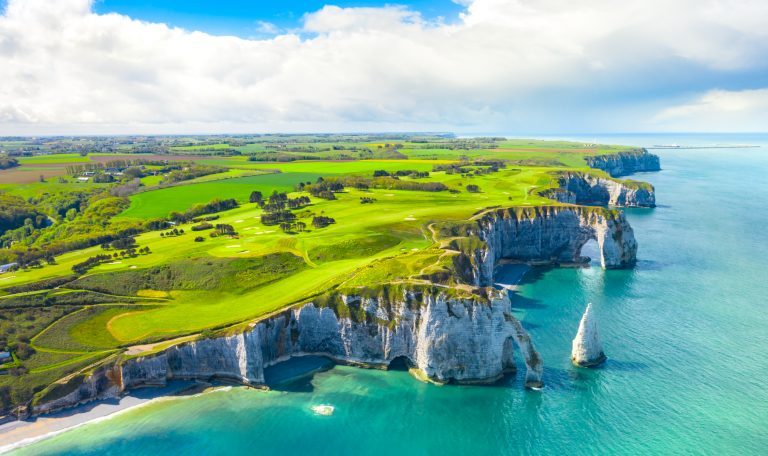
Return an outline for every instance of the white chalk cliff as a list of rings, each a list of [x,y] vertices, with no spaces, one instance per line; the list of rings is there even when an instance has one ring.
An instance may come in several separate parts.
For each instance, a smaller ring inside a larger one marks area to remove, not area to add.
[[[613,177],[623,176],[639,172],[660,171],[660,160],[658,156],[650,153],[644,148],[615,154],[601,155],[586,157],[586,161],[589,167],[603,170]]]
[[[323,303],[307,303],[256,323],[246,330],[232,335],[197,340],[173,346],[159,353],[115,362],[62,386],[60,390],[67,394],[53,394],[33,407],[33,413],[43,413],[99,398],[116,397],[128,388],[163,385],[170,379],[224,379],[254,386],[264,385],[264,369],[294,356],[322,355],[342,363],[385,368],[396,359],[403,359],[424,377],[439,383],[486,383],[495,381],[515,369],[514,348],[518,348],[526,366],[525,379],[526,387],[541,388],[542,362],[528,334],[512,314],[508,293],[490,289],[486,298],[474,295],[454,296],[436,287],[406,288],[391,289],[377,296],[334,295]]]
[[[620,181],[579,172],[563,172],[558,174],[558,180],[559,188],[543,191],[541,195],[563,203],[585,205],[633,207],[655,207],[655,191],[652,185],[646,183],[630,181]]]
[[[499,209],[487,212],[480,218],[470,234],[478,237],[482,242],[466,253],[472,266],[464,273],[469,281],[477,286],[488,286],[493,284],[494,269],[500,259],[505,259],[536,263],[560,264],[565,263],[582,263],[581,249],[590,240],[596,240],[599,248],[601,265],[606,269],[630,268],[636,261],[637,246],[632,229],[622,212],[590,207],[543,207]]]
[[[582,367],[589,367],[596,366],[602,363],[606,360],[598,330],[597,322],[592,312],[591,304],[588,304],[580,322],[577,334],[572,343],[572,350],[571,359],[573,364]]]

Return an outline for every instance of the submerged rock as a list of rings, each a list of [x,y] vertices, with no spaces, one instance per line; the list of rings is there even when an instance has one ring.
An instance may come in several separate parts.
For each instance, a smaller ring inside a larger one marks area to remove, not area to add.
[[[596,319],[592,313],[591,304],[588,304],[580,322],[577,334],[572,343],[572,361],[574,365],[582,367],[592,367],[603,363],[606,359],[599,336]]]

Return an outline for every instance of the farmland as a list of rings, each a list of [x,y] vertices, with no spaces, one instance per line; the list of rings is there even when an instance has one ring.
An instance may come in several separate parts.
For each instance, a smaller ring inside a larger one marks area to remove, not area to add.
[[[40,165],[64,170],[59,179],[16,181],[0,173],[0,190],[18,199],[19,210],[55,208],[50,224],[43,220],[8,231],[28,230],[9,239],[7,250],[27,246],[23,253],[58,246],[45,262],[37,260],[0,276],[0,308],[13,317],[0,321],[1,342],[20,355],[6,368],[15,374],[0,376],[0,385],[11,388],[14,403],[22,403],[58,378],[130,347],[213,331],[258,318],[339,286],[354,287],[396,282],[421,283],[434,272],[451,269],[451,257],[431,228],[434,224],[467,221],[488,207],[558,205],[539,193],[557,185],[557,171],[580,170],[606,177],[601,171],[587,169],[584,156],[620,152],[627,147],[524,140],[421,138],[340,138],[337,142],[324,138],[260,139],[250,143],[244,138],[167,138],[167,153],[130,154],[122,143],[116,153],[71,153],[22,156],[18,167],[6,171],[30,173]],[[400,157],[375,159],[263,161],[259,153],[385,155]],[[232,199],[225,210],[206,211],[205,204]],[[190,179],[169,181],[174,173],[190,173]],[[61,243],[77,232],[79,244]],[[277,212],[289,222],[268,222]],[[288,200],[295,206],[274,211]],[[218,155],[233,151],[256,155]],[[56,239],[45,234],[58,229]],[[87,235],[100,229],[98,239]],[[88,171],[88,181],[77,180]],[[107,183],[94,183],[100,175]]]

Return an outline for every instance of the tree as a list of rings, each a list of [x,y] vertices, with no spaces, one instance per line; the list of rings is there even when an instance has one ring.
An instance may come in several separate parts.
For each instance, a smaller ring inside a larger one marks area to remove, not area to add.
[[[474,184],[470,184],[466,186],[466,190],[471,193],[479,193],[481,190],[479,186]]]
[[[304,222],[298,221],[295,226],[297,231],[302,232],[306,229],[306,225]]]
[[[261,192],[259,191],[254,191],[250,194],[249,201],[252,203],[256,203],[260,206],[263,206],[264,202],[263,196]]]
[[[195,236],[194,242],[203,242],[204,240],[205,239],[201,236],[197,236],[196,238]]]

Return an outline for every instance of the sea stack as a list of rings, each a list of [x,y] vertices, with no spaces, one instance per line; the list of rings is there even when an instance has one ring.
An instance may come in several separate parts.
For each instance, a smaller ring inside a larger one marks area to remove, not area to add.
[[[577,334],[572,343],[572,361],[574,365],[581,367],[593,367],[602,364],[606,359],[599,336],[596,319],[592,313],[591,304],[588,304],[580,322]]]

